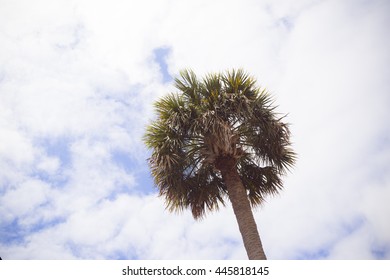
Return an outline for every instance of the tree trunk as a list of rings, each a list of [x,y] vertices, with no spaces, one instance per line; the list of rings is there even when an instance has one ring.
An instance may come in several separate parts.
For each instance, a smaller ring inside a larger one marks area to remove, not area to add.
[[[242,183],[236,167],[236,160],[232,158],[221,158],[216,166],[221,172],[222,176],[227,188],[229,198],[232,204],[233,208],[243,240],[248,257],[251,260],[265,260],[266,258],[257,228],[253,215],[250,203],[248,199],[246,191]]]

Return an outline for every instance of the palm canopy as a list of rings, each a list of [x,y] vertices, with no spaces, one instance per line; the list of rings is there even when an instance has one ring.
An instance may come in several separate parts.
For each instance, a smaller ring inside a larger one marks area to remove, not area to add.
[[[169,94],[155,103],[157,119],[148,126],[144,139],[146,144],[153,151],[149,161],[153,177],[161,195],[166,198],[168,209],[173,210],[191,209],[194,218],[202,218],[207,210],[216,210],[227,195],[227,189],[220,172],[226,162],[233,161],[246,191],[251,205],[255,206],[262,203],[265,195],[278,193],[282,186],[281,176],[294,164],[295,155],[290,146],[290,133],[287,124],[274,112],[275,108],[270,94],[256,85],[256,80],[241,70],[236,70],[208,75],[200,80],[191,70],[184,70],[175,81],[175,86],[178,92]]]

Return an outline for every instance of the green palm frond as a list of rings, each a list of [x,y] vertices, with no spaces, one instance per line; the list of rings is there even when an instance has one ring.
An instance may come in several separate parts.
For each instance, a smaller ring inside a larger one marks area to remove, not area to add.
[[[223,205],[226,194],[226,189],[215,163],[221,156],[228,156],[236,159],[238,171],[253,206],[263,203],[265,196],[278,193],[282,188],[282,176],[295,162],[296,156],[291,147],[289,127],[276,112],[271,95],[264,89],[257,87],[255,79],[240,69],[221,73],[207,75],[202,79],[198,79],[194,72],[190,70],[180,71],[180,77],[175,79],[175,85],[178,92],[167,95],[155,103],[157,119],[148,126],[144,138],[146,145],[153,151],[149,161],[154,179],[161,195],[166,198],[168,210],[179,211],[190,207],[195,218],[201,218],[206,212],[218,209],[219,205]]]

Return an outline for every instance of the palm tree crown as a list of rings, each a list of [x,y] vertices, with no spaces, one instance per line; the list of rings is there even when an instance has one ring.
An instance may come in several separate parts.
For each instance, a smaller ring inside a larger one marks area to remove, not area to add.
[[[168,209],[176,211],[190,208],[195,219],[202,218],[208,210],[214,210],[225,204],[224,199],[230,194],[223,174],[233,168],[237,170],[240,179],[244,187],[251,206],[255,206],[263,203],[265,195],[278,193],[282,186],[281,176],[294,164],[295,155],[290,146],[290,133],[287,124],[275,113],[272,99],[267,91],[258,87],[255,80],[242,70],[236,70],[208,75],[199,80],[193,71],[186,70],[181,72],[180,78],[175,79],[175,86],[178,92],[169,94],[155,103],[157,119],[148,126],[144,139],[146,144],[153,151],[149,161],[153,177],[161,195],[165,197]]]

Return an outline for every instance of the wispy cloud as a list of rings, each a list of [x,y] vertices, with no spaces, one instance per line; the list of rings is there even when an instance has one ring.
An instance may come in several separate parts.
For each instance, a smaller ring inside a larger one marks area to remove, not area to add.
[[[3,259],[231,259],[246,258],[234,216],[229,206],[199,222],[194,222],[188,211],[178,215],[167,213],[153,186],[146,162],[148,155],[141,140],[146,123],[153,118],[153,101],[173,89],[170,83],[181,68],[191,68],[200,74],[237,67],[244,67],[275,95],[280,112],[287,113],[299,158],[296,168],[285,179],[285,189],[280,196],[270,199],[255,215],[268,258],[280,259],[390,259],[390,226],[386,214],[390,210],[387,201],[390,196],[390,132],[388,126],[390,41],[387,35],[390,8],[387,1],[282,1],[144,1],[137,2],[41,1],[31,3],[27,1],[3,1],[0,11],[0,171],[0,254]]]

